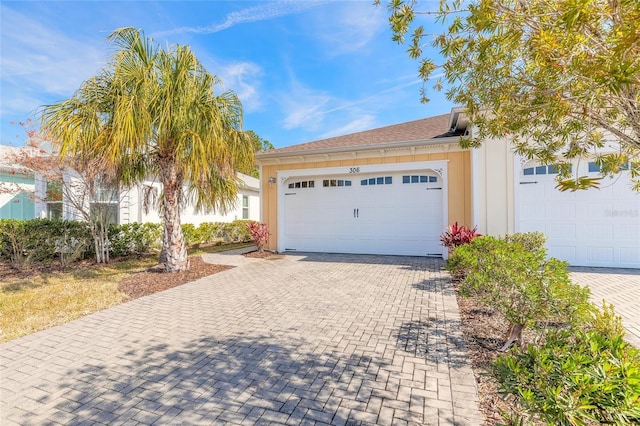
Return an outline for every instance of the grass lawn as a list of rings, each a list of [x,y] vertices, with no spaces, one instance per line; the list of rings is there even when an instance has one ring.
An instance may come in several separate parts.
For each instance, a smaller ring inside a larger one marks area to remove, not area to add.
[[[130,275],[147,269],[157,263],[157,255],[116,261],[106,265],[74,265],[74,269],[66,271],[21,273],[4,275],[0,284],[0,342],[4,342],[54,326],[68,322],[81,316],[119,304],[127,300],[127,296],[117,289],[121,280]],[[190,256],[223,251],[254,245],[244,243],[202,248],[192,251]]]

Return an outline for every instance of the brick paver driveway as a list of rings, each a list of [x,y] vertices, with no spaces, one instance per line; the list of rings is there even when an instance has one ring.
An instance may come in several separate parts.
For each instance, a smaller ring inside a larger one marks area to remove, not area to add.
[[[238,267],[189,284],[143,298],[1,345],[1,424],[13,424],[238,424],[481,424],[474,376],[465,358],[456,299],[441,260],[405,257],[324,255],[289,255],[276,260],[242,259]],[[219,264],[221,256],[208,258]]]
[[[600,307],[603,299],[614,306],[616,313],[621,316],[626,330],[626,340],[640,349],[640,270],[633,269],[600,268],[582,267],[571,267],[571,280],[584,286],[588,286],[591,292],[591,300]]]

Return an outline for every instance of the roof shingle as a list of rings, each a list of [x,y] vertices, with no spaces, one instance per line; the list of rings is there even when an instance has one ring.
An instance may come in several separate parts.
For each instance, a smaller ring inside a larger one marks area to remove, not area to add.
[[[353,147],[358,148],[374,145],[397,142],[422,141],[440,137],[455,136],[449,129],[450,121],[450,113],[436,116],[354,133],[290,146],[264,152],[268,156],[291,153],[302,154],[307,151],[328,150]]]

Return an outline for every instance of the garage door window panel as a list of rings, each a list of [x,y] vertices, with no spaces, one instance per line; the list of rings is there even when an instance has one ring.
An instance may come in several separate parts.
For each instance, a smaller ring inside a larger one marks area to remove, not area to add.
[[[338,179],[327,179],[323,180],[323,187],[348,187],[352,186],[352,181],[348,180]]]
[[[382,177],[375,177],[361,180],[361,186],[367,186],[386,185],[390,185],[394,182],[391,176],[384,176]]]
[[[289,183],[288,186],[289,190],[290,189],[315,188],[315,181],[311,180],[312,181],[301,181]]]
[[[402,182],[403,184],[426,183],[436,183],[438,182],[438,178],[437,176],[427,175],[404,175],[402,178]]]

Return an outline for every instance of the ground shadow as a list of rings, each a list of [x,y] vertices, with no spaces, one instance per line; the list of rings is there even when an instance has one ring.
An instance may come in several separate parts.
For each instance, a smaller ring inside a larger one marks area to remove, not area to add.
[[[622,268],[591,267],[586,267],[570,266],[569,268],[570,272],[585,273],[605,274],[632,275],[640,275],[640,269]]]
[[[305,351],[309,343],[288,339],[286,346],[272,336],[249,336],[241,335],[222,340],[206,338],[190,341],[183,345],[160,344],[115,355],[117,359],[112,363],[96,362],[67,372],[67,380],[56,384],[50,383],[40,389],[50,395],[66,390],[56,401],[45,395],[38,400],[39,404],[54,405],[56,412],[47,420],[70,425],[132,421],[147,424],[272,423],[276,424],[293,423],[359,424],[357,418],[350,418],[350,410],[340,407],[341,398],[353,400],[355,405],[360,401],[364,412],[369,395],[359,395],[359,386],[353,386],[352,379],[376,381],[374,372],[386,365],[367,356],[355,353],[350,356]],[[26,413],[20,424],[42,424],[40,419],[32,419]]]
[[[447,364],[453,369],[466,367],[470,364],[466,354],[467,348],[462,332],[452,332],[463,328],[460,320],[452,320],[432,318],[425,320],[412,321],[403,323],[395,335],[397,348],[417,357],[424,358],[430,362],[441,364]]]
[[[289,252],[285,252],[280,255],[297,257],[299,261],[306,262],[354,263],[359,264],[392,265],[396,265],[402,267],[407,270],[441,270],[445,263],[443,259],[438,257],[389,255],[351,254],[333,253],[290,252]]]

